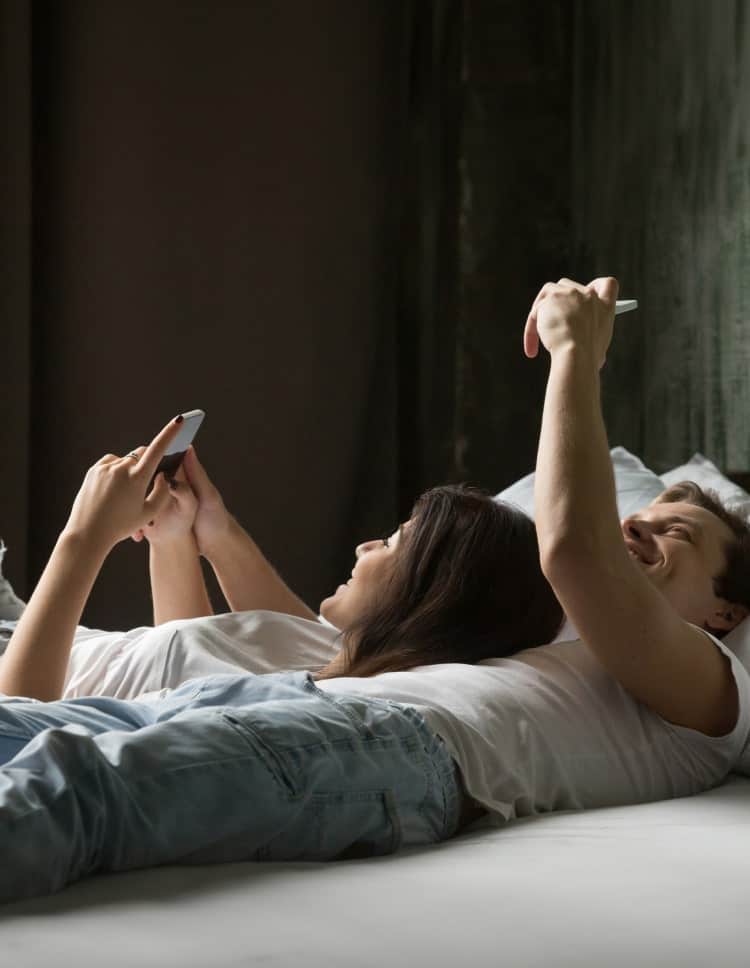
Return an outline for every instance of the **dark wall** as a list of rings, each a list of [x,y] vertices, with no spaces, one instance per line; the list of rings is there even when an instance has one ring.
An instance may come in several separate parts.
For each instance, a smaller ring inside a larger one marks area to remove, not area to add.
[[[107,451],[121,455],[150,438],[172,415],[199,406],[207,415],[195,447],[227,503],[290,584],[314,609],[350,569],[356,543],[396,525],[396,400],[394,298],[405,18],[403,5],[320,0],[314,4],[169,2],[117,4],[71,0],[34,5],[33,359],[28,582],[15,573],[11,547],[5,565],[20,594],[28,595],[41,572],[88,467]],[[130,627],[151,621],[146,546],[125,542],[114,548],[81,620],[89,626]],[[217,611],[226,608],[215,583],[211,585]]]

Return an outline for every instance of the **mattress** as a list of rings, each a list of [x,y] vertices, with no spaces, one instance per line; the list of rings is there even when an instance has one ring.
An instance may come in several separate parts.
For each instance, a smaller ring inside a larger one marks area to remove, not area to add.
[[[304,966],[308,968],[420,966],[543,966],[547,968],[630,968],[648,966],[745,968],[749,960],[743,927],[745,896],[750,877],[750,780],[732,774],[723,785],[695,796],[639,805],[552,813],[514,821],[499,829],[479,821],[452,840],[425,848],[410,848],[389,856],[324,863],[244,863],[207,867],[168,867],[92,877],[55,895],[0,907],[0,940],[3,964],[32,968],[66,965],[122,968],[207,966]]]

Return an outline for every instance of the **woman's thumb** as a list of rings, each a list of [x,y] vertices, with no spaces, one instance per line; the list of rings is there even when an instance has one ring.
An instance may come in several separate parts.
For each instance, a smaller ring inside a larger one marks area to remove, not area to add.
[[[154,517],[167,507],[172,498],[172,491],[164,474],[160,472],[157,476],[154,486],[145,503],[149,511],[150,518],[148,523],[151,524]]]

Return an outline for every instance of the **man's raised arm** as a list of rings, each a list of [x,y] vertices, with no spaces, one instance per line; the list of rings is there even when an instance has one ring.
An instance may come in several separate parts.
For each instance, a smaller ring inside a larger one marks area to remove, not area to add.
[[[600,402],[600,374],[612,336],[618,281],[606,277],[585,286],[567,279],[545,285],[535,301],[526,323],[524,346],[527,357],[536,357],[541,340],[551,358],[538,451],[535,484],[535,517],[543,571],[582,639],[608,671],[631,695],[668,721],[719,736],[733,729],[738,714],[736,688],[728,660],[702,630],[684,620],[630,557],[620,527],[612,467]]]

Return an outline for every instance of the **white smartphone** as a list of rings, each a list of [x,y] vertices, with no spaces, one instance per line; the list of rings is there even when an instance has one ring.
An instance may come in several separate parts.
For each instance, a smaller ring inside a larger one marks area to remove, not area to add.
[[[163,472],[167,478],[173,477],[182,462],[188,447],[192,442],[205,416],[205,412],[199,409],[182,413],[184,419],[179,432],[160,461],[148,488],[149,492],[158,474]]]
[[[615,315],[617,315],[634,310],[638,308],[638,304],[637,300],[632,299],[630,300],[617,300],[615,306]]]

